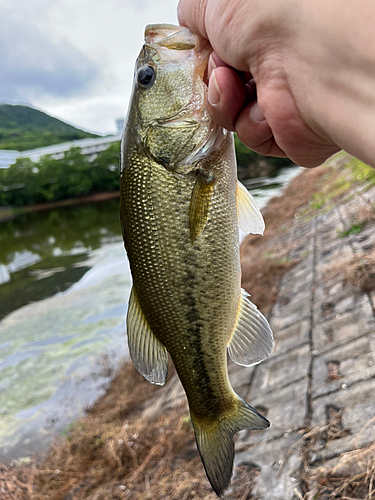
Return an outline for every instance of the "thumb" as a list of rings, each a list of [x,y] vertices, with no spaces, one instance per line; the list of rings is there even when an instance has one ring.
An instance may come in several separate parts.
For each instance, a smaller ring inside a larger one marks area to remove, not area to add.
[[[208,39],[205,24],[205,20],[207,4],[207,0],[180,0],[177,9],[177,15],[179,23],[182,26],[188,27],[192,32],[199,35],[204,38]]]

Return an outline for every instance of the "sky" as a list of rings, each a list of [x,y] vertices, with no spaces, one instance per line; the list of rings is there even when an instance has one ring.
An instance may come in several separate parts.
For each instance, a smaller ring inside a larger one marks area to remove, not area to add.
[[[125,117],[132,86],[134,65],[143,42],[144,28],[147,24],[160,23],[177,24],[176,11],[178,0],[0,0],[0,102],[30,105],[80,128],[102,134],[116,133],[115,119]]]

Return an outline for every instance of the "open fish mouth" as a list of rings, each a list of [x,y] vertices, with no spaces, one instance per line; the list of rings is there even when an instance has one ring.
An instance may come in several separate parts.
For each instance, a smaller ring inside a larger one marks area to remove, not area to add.
[[[204,80],[205,72],[207,67],[208,59],[212,51],[212,48],[208,41],[192,33],[188,28],[182,27],[178,27],[168,24],[151,24],[146,26],[144,39],[146,45],[149,45],[159,49],[164,48],[175,51],[183,51],[194,50],[195,55],[199,61],[196,65],[196,76]],[[171,57],[176,58],[175,52]]]
[[[147,25],[145,29],[145,44],[156,44],[170,49],[179,50],[188,50],[196,48],[197,36],[190,32],[187,28],[174,26],[169,24],[154,24],[150,25]]]

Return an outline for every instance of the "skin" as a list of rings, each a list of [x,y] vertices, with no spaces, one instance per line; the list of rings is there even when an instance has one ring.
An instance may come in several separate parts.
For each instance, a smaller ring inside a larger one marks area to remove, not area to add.
[[[339,150],[344,149],[370,165],[375,165],[375,45],[373,41],[373,27],[375,20],[375,3],[370,0],[363,0],[360,7],[349,0],[237,0],[180,0],[178,11],[180,24],[189,27],[191,31],[208,39],[214,50],[208,66],[209,88],[209,113],[216,122],[230,130],[236,131],[241,141],[260,154],[292,158],[295,163],[307,167],[315,167]]]

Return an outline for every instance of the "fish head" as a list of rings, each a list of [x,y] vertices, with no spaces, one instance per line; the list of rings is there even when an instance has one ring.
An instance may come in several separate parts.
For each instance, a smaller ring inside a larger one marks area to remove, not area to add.
[[[225,132],[211,120],[206,110],[207,87],[204,78],[209,56],[212,50],[207,41],[191,33],[187,28],[170,25],[147,25],[145,32],[145,41],[136,63],[135,68],[132,97],[124,131],[123,149],[132,144],[142,149],[142,154],[147,155],[173,172],[182,173],[191,171],[199,160],[208,156],[210,152],[217,148]]]

